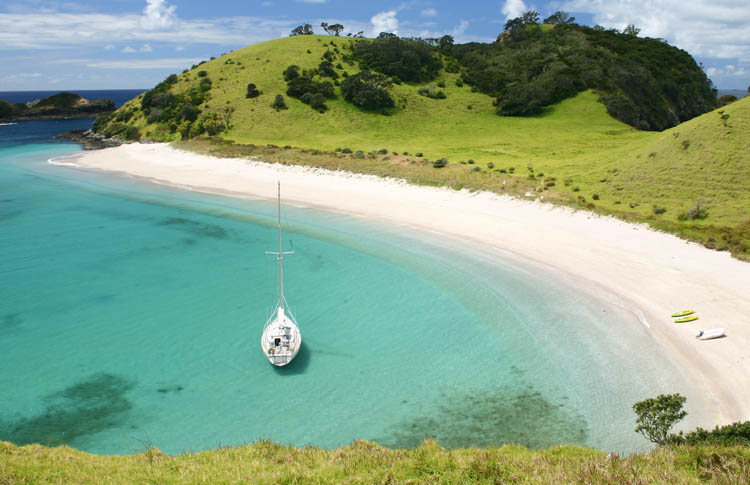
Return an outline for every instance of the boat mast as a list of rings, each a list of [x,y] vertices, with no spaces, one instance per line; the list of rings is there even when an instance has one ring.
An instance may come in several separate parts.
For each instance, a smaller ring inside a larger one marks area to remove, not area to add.
[[[283,292],[283,259],[282,242],[281,219],[280,192],[280,181],[277,181],[278,186],[277,201],[278,223],[278,259],[277,257],[279,268],[279,305],[283,307],[284,303]]]
[[[284,307],[283,282],[283,254],[293,254],[295,251],[282,252],[282,247],[281,213],[280,194],[280,180],[278,183],[277,207],[278,217],[278,252],[266,251],[266,254],[270,254],[277,255],[277,259],[279,268],[279,306]]]

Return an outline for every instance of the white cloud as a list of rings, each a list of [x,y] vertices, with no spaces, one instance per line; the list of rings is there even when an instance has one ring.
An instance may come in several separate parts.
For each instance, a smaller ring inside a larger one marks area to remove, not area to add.
[[[265,1],[261,3],[261,6],[265,7],[269,7],[273,5],[273,2],[269,1]]]
[[[506,19],[510,19],[518,17],[524,12],[529,10],[525,4],[523,0],[506,0],[506,1],[501,10],[501,12],[506,15]]]
[[[728,64],[722,67],[709,67],[706,71],[709,77],[739,77],[741,78],[750,77],[750,68],[746,68],[742,66],[737,66],[732,64]]]
[[[451,30],[450,35],[455,38],[457,37],[461,37],[469,27],[469,22],[465,20],[461,20],[459,25],[453,29]]]
[[[106,50],[112,50],[116,47],[112,44],[108,44],[103,48]]]
[[[303,3],[318,4],[322,4],[327,2],[327,0],[294,0],[298,3]]]
[[[148,44],[144,44],[139,50],[141,51],[139,52],[151,52],[153,51],[152,47]]]
[[[436,9],[432,8],[426,8],[428,9],[423,9],[420,13],[421,16],[426,17],[433,17],[437,16],[438,13]]]
[[[175,13],[176,7],[167,4],[165,0],[146,0],[147,4],[143,10],[143,14],[141,18],[141,24],[145,30],[164,30],[173,27],[177,21]]]
[[[129,46],[127,46],[122,49],[121,50],[122,53],[135,53],[136,51],[135,49]]]
[[[750,62],[750,9],[746,0],[647,0],[641,4],[629,0],[570,0],[562,5],[562,9],[568,11],[593,13],[594,22],[605,27],[621,29],[632,23],[641,29],[640,36],[662,38],[696,56],[727,59],[738,58]]]
[[[184,45],[205,44],[228,45],[235,44],[244,45],[277,37],[282,33],[285,37],[297,23],[291,20],[280,20],[257,17],[236,17],[178,21],[171,31],[147,29],[142,25],[142,16],[138,14],[74,14],[57,12],[51,13],[0,14],[0,51],[15,51],[27,49],[58,49],[70,47],[99,46],[106,44],[144,42]]]
[[[398,30],[399,22],[396,16],[396,10],[389,10],[391,11],[380,12],[371,18],[372,30],[373,37],[382,32],[388,32],[398,34]]]
[[[197,58],[184,58],[139,59],[115,60],[85,59],[60,59],[53,64],[82,65],[93,68],[108,69],[148,69],[177,70],[187,68],[201,60]]]

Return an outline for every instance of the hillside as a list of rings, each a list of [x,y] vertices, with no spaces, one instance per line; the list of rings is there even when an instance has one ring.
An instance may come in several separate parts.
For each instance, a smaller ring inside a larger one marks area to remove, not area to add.
[[[96,120],[95,131],[131,139],[145,138],[169,141],[191,138],[183,147],[231,156],[260,156],[264,159],[400,177],[419,183],[524,194],[639,221],[703,242],[710,247],[730,250],[737,258],[750,258],[750,222],[747,213],[750,206],[744,136],[750,107],[746,99],[710,112],[661,133],[638,130],[611,117],[596,90],[584,90],[531,116],[498,116],[494,99],[463,82],[463,71],[453,72],[446,59],[431,82],[391,83],[387,90],[395,103],[392,108],[365,111],[344,100],[338,85],[360,72],[351,47],[358,39],[309,35],[301,35],[260,43],[229,53],[172,76],[151,91],[125,104],[113,115]],[[338,78],[314,78],[330,82],[335,97],[323,99],[326,109],[322,113],[288,94],[284,73],[289,65],[297,65],[303,74],[318,69],[328,56]],[[707,218],[678,219],[700,203]],[[272,106],[280,94],[287,109],[277,109]],[[216,134],[210,142],[198,138]]]

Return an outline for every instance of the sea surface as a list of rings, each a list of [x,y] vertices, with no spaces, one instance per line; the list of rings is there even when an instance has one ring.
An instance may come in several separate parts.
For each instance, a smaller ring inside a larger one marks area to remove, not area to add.
[[[311,444],[331,448],[364,438],[392,447],[414,447],[429,436],[450,447],[520,443],[534,448],[571,443],[620,452],[644,450],[649,444],[634,432],[633,402],[687,386],[687,375],[656,345],[635,310],[609,293],[595,292],[564,275],[504,253],[397,226],[377,224],[350,216],[283,204],[284,248],[296,252],[285,259],[286,296],[300,324],[304,345],[294,363],[281,369],[269,365],[260,349],[260,334],[277,298],[276,261],[264,252],[276,247],[275,202],[227,198],[164,187],[136,179],[88,171],[69,165],[79,146],[52,140],[53,135],[92,120],[64,120],[0,125],[0,442],[62,444],[102,455],[138,453],[153,445],[170,454],[268,440],[297,445]]]

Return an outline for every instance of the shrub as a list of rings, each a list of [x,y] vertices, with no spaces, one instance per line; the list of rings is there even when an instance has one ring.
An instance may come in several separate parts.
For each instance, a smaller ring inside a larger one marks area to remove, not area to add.
[[[480,172],[481,171],[481,167],[477,166],[474,166],[472,169],[472,171],[476,172]]]
[[[488,162],[487,165],[488,169],[493,169],[495,166],[493,162]]]
[[[257,89],[256,85],[252,83],[247,84],[246,98],[254,98],[260,96],[261,92]]]
[[[302,95],[299,99],[304,103],[310,105],[314,109],[320,112],[320,113],[324,113],[328,108],[325,102],[326,99],[324,95],[320,93],[315,93],[309,92]]]
[[[354,158],[358,158],[360,159],[365,157],[364,153],[362,150],[358,150],[352,155]]]
[[[277,111],[282,110],[288,109],[283,96],[281,94],[277,94],[275,97],[274,101],[271,106]]]
[[[653,207],[653,212],[655,215],[659,215],[664,213],[668,210],[666,208],[662,207],[659,206],[655,204]]]
[[[633,409],[637,415],[635,431],[641,434],[655,444],[662,445],[666,444],[669,436],[669,431],[676,423],[684,418],[687,414],[682,408],[687,399],[679,394],[671,394],[665,395],[661,394],[655,398],[651,398],[638,402],[633,405]]]
[[[461,78],[457,78],[455,82],[455,85],[458,87],[463,87],[464,83],[462,79]]]
[[[423,157],[423,153],[422,152],[418,152],[414,155],[417,157],[421,157],[419,158]]]
[[[436,168],[443,168],[447,166],[448,162],[449,161],[445,158],[440,158],[433,163],[433,167]]]
[[[206,77],[208,73],[204,70],[202,70],[197,73],[198,78],[199,77]]]
[[[344,148],[340,151],[343,153],[347,154],[351,154],[352,152],[353,151],[349,148]]]
[[[707,444],[721,446],[750,446],[750,420],[743,422],[738,422],[720,427],[716,426],[712,431],[708,431],[699,427],[694,431],[684,434],[681,431],[678,435],[670,434],[669,441],[670,444],[685,444],[693,446],[703,444]]]
[[[469,164],[475,164],[475,160],[471,159],[470,159],[466,162]]]
[[[678,219],[681,221],[692,220],[699,220],[707,218],[709,214],[707,209],[701,203],[697,203],[697,204],[686,211],[678,215]]]
[[[184,103],[180,109],[177,115],[177,119],[180,120],[195,121],[200,112],[201,111],[190,103]]]
[[[212,81],[208,78],[203,78],[200,82],[199,84],[199,88],[200,92],[204,93],[210,90],[212,86]]]
[[[600,200],[598,199],[600,198],[598,194],[593,194],[592,199],[596,200]]]
[[[384,148],[383,148],[378,151],[379,154],[383,155],[388,153],[388,149]]]
[[[321,62],[318,67],[318,72],[321,77],[329,77],[335,79],[339,77],[338,73],[336,72],[332,63],[326,60]]]
[[[98,133],[108,122],[112,120],[113,116],[113,113],[105,113],[98,115],[93,123],[92,128],[92,132]]]

